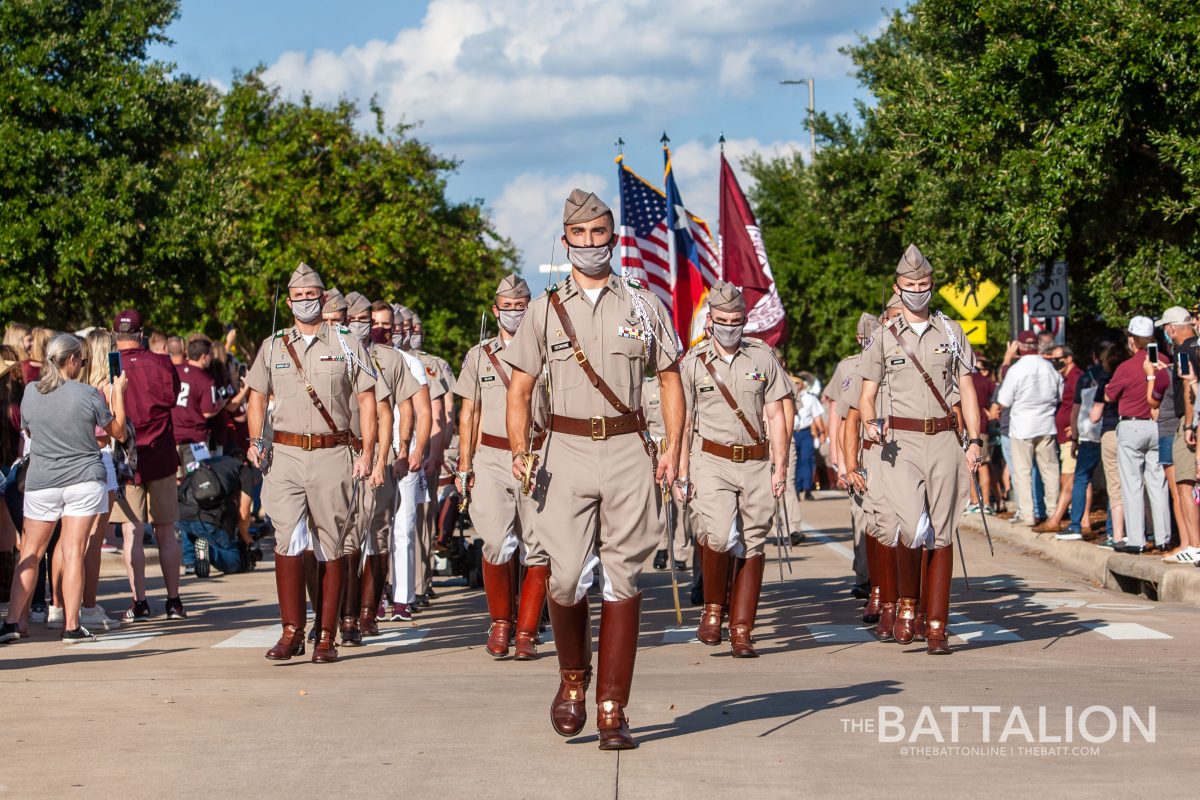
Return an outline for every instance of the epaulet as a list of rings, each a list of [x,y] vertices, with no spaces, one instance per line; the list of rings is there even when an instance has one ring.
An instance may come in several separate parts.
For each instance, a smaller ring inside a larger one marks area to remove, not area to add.
[[[624,277],[624,281],[627,286],[636,289],[641,290],[645,290],[645,288],[641,282],[634,278],[628,277]]]
[[[883,324],[882,328],[890,328],[894,326],[899,321],[903,319],[903,315],[897,315],[889,320]]]
[[[272,338],[281,338],[286,334],[286,329],[280,329],[274,333]]]
[[[750,336],[743,336],[741,342],[750,348],[760,348],[771,349],[764,341]]]
[[[345,335],[347,335],[351,332],[348,326],[338,325],[337,328],[338,333]]]

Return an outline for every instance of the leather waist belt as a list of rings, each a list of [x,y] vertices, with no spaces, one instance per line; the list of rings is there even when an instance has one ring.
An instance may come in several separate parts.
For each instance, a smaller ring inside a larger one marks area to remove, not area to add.
[[[735,463],[742,463],[748,461],[758,461],[767,458],[769,450],[769,443],[765,442],[749,445],[723,445],[702,437],[701,451],[729,460]]]
[[[351,431],[340,431],[336,433],[320,434],[299,434],[282,431],[274,431],[272,437],[272,442],[288,446],[298,447],[305,451],[311,451],[317,449],[325,449],[350,444],[358,437],[352,437]]]
[[[510,444],[508,438],[492,435],[485,432],[480,434],[480,445],[506,451],[510,451]],[[529,448],[533,451],[537,451],[541,449],[545,441],[546,433],[543,431],[534,435]]]
[[[614,436],[638,432],[645,428],[644,419],[640,411],[613,417],[598,416],[582,419],[552,415],[550,421],[550,430],[568,435],[587,436],[594,440],[605,440]]]
[[[956,419],[952,414],[945,417],[918,419],[892,416],[888,418],[891,429],[923,433],[927,435],[931,435],[956,429]]]
[[[1150,418],[1144,418],[1135,416],[1131,416],[1121,415],[1119,417],[1119,421],[1150,421]]]

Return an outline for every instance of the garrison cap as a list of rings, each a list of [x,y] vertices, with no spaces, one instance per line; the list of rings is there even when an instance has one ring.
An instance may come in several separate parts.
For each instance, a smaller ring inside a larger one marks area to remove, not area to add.
[[[894,293],[889,299],[885,306],[885,310],[889,309],[902,307],[902,301],[900,295]]]
[[[898,263],[896,269],[896,277],[911,279],[919,279],[932,274],[932,266],[916,245],[910,244]]]
[[[371,302],[363,295],[356,291],[352,291],[345,296],[345,300],[348,306],[347,311],[348,315],[352,317],[365,312],[369,312],[371,308]]]
[[[856,337],[864,339],[870,337],[879,326],[879,323],[876,317],[869,313],[863,312],[860,316],[856,328]]]
[[[411,314],[411,322],[414,327],[423,324],[421,319],[419,315],[414,311]]]
[[[413,318],[413,312],[406,306],[401,305],[397,307],[396,313],[400,320],[405,323],[411,323]]]
[[[308,288],[313,287],[323,289],[325,288],[320,276],[313,268],[301,261],[293,273],[288,284],[288,288]]]
[[[719,281],[711,287],[708,297],[709,310],[727,312],[746,311],[745,301],[741,290],[733,284],[725,281]]]
[[[531,291],[526,281],[514,273],[509,273],[500,283],[495,293],[497,297],[502,297],[510,299],[529,299],[531,296]]]
[[[331,289],[326,292],[326,297],[325,302],[322,308],[322,313],[338,313],[344,311],[348,308],[348,303],[346,298],[336,289]]]
[[[564,225],[587,222],[611,213],[611,209],[593,193],[577,188],[571,192],[564,205],[563,220]]]

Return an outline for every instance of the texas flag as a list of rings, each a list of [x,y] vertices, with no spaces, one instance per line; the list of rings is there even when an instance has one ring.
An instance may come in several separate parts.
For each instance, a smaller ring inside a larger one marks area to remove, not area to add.
[[[761,233],[752,211],[723,152],[721,153],[720,204],[721,265],[723,278],[742,289],[747,309],[746,335],[761,339],[774,348],[785,335],[785,314],[769,264]]]
[[[674,262],[672,266],[672,311],[677,331],[682,339],[690,345],[698,340],[697,332],[702,333],[703,319],[702,311],[706,302],[708,288],[722,277],[715,244],[707,223],[688,212],[682,200],[674,178],[669,147],[664,141],[665,181],[667,227],[672,236]]]

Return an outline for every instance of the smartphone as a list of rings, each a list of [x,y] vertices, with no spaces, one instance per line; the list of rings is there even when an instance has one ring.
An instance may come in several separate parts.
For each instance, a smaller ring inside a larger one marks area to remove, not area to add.
[[[1147,359],[1153,363],[1158,362],[1159,352],[1157,343],[1152,342],[1147,345]]]
[[[122,368],[121,357],[119,351],[111,351],[108,355],[108,362],[110,379],[114,379],[122,374]]]
[[[1187,375],[1191,373],[1191,360],[1187,351],[1181,350],[1176,353],[1176,359],[1179,375]]]
[[[247,367],[245,363],[239,363],[238,368],[238,376],[244,378],[247,373]]]

